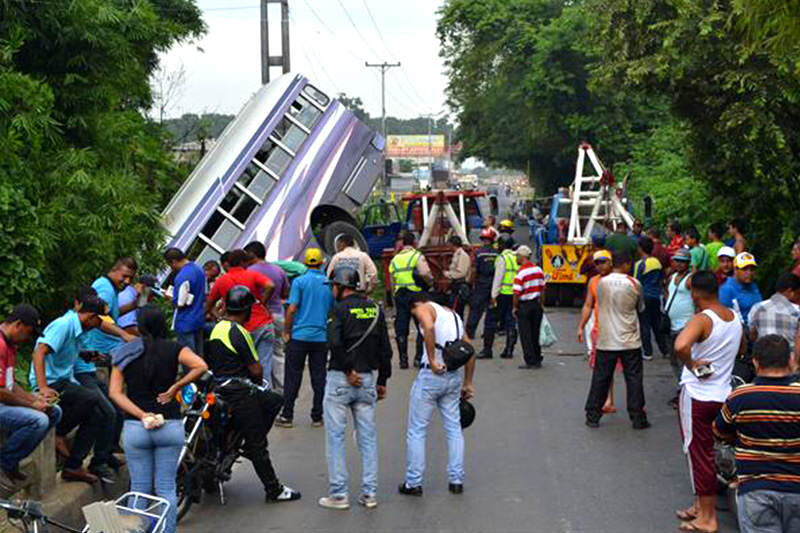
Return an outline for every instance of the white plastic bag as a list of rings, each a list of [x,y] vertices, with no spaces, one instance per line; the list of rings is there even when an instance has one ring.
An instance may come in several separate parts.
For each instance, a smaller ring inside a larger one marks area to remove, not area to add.
[[[558,339],[552,326],[547,318],[546,314],[543,314],[541,323],[540,330],[539,340],[542,347],[548,347],[554,345],[558,340]]]

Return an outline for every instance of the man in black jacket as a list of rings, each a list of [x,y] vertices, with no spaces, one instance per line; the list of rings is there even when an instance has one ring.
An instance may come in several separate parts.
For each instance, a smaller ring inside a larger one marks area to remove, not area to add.
[[[355,291],[359,285],[359,272],[349,267],[340,267],[334,273],[332,283],[334,296],[337,302],[333,311],[333,317],[329,324],[328,339],[331,352],[323,405],[329,478],[328,496],[321,498],[318,503],[325,508],[345,510],[349,508],[348,487],[348,475],[345,450],[347,411],[352,411],[357,441],[362,460],[362,489],[358,502],[368,508],[376,507],[378,461],[375,404],[386,396],[386,383],[391,374],[391,350],[385,316],[379,305]],[[378,370],[377,379],[373,373]]]

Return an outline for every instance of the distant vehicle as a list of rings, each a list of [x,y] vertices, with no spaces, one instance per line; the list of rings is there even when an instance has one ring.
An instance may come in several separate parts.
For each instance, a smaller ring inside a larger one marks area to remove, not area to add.
[[[168,244],[186,251],[190,259],[202,263],[208,260],[218,260],[222,253],[256,240],[265,243],[268,260],[290,260],[298,257],[314,238],[327,253],[334,253],[336,240],[346,233],[352,235],[364,250],[366,243],[358,229],[354,215],[370,194],[383,166],[384,138],[361,122],[337,100],[332,99],[299,74],[285,74],[257,91],[223,132],[216,145],[200,162],[162,213],[163,224],[169,234]]]
[[[379,258],[385,248],[393,248],[399,235],[409,225],[401,218],[399,207],[395,204],[381,199],[379,202],[367,205],[363,211],[361,231],[367,245],[371,257]]]
[[[486,193],[482,191],[444,191],[444,199],[450,203],[470,240],[475,240],[482,226],[484,218],[481,206],[482,200],[486,197]],[[427,218],[432,208],[439,191],[434,191],[425,193],[411,193],[403,196],[403,201],[407,202],[406,221],[410,230],[420,232],[427,223]]]

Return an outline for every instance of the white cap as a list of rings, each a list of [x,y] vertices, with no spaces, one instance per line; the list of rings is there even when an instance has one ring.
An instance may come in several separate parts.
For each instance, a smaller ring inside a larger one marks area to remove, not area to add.
[[[519,255],[530,258],[532,255],[532,251],[529,247],[525,245],[522,245],[517,248],[516,253],[518,255]]]
[[[719,249],[719,250],[717,254],[717,257],[728,257],[732,259],[736,257],[736,253],[734,249],[732,247],[728,246],[724,246]]]

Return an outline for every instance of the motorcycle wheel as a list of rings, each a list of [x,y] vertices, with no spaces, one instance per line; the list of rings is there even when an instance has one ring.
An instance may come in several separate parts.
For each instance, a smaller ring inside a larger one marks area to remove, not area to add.
[[[192,482],[191,469],[185,460],[179,465],[176,480],[177,506],[176,504],[177,522],[179,522],[189,511],[193,502],[192,493]]]

